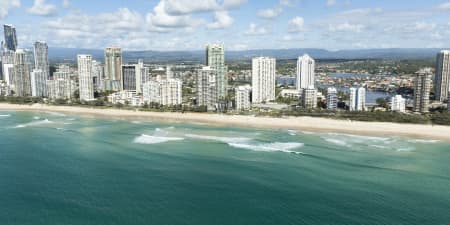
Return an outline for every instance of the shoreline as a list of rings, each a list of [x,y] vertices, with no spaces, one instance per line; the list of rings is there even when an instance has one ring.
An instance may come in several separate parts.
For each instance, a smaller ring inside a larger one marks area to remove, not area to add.
[[[19,105],[4,103],[0,103],[0,111],[46,111],[55,112],[80,116],[87,116],[113,118],[138,119],[150,119],[168,122],[203,123],[210,125],[221,126],[234,126],[273,129],[286,129],[316,132],[332,132],[348,134],[384,136],[394,136],[425,139],[430,138],[444,141],[450,141],[450,126],[440,126],[417,124],[407,124],[376,122],[366,122],[346,120],[339,120],[326,118],[304,117],[285,117],[281,118],[267,117],[258,117],[238,115],[230,115],[199,113],[155,112],[136,111],[119,109],[106,109],[88,108],[72,106],[53,106],[37,104],[31,105]]]

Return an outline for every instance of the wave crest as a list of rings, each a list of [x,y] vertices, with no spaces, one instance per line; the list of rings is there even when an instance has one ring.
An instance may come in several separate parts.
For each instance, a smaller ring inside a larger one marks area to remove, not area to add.
[[[137,137],[134,139],[134,143],[145,144],[155,144],[167,142],[172,141],[179,141],[184,140],[184,138],[174,137],[169,137],[153,136],[142,134],[141,136]]]

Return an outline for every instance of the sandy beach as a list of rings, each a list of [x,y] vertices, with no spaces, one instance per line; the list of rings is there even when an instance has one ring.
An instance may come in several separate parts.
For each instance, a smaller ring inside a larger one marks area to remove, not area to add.
[[[236,126],[275,129],[288,129],[306,131],[331,132],[366,135],[389,136],[397,136],[417,138],[445,140],[450,141],[450,126],[441,126],[387,123],[338,120],[323,118],[301,117],[271,118],[269,117],[258,117],[234,115],[229,115],[198,113],[181,113],[159,112],[145,112],[128,110],[112,109],[105,109],[65,106],[51,106],[38,104],[32,105],[17,105],[4,103],[0,103],[0,110],[5,111],[47,111],[84,116],[90,116],[111,117],[129,119],[142,119],[167,121],[203,123],[220,126]]]

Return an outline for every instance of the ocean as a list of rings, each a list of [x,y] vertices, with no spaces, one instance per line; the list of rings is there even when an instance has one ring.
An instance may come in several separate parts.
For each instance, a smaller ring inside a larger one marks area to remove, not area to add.
[[[438,140],[427,140],[397,137],[380,137],[286,130],[225,127],[191,123],[174,123],[154,121],[90,118],[47,112],[1,112],[0,113],[0,225],[107,225],[168,224],[198,225],[331,224],[335,225],[388,224],[397,225],[450,224],[450,143]]]

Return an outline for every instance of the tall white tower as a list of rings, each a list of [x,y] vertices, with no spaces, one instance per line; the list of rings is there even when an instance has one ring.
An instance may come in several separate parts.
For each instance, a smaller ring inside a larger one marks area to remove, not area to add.
[[[444,102],[448,97],[448,93],[450,90],[450,50],[444,50],[437,54],[436,76],[435,77],[435,98],[437,101]]]
[[[297,90],[306,89],[306,88],[315,87],[315,61],[307,54],[306,54],[301,57],[298,58],[297,65],[297,85],[296,83]]]
[[[92,70],[92,56],[90,55],[78,55],[78,63],[79,85],[79,90],[80,100],[85,101],[90,101],[94,100],[94,94]]]
[[[252,63],[252,103],[260,103],[275,100],[275,83],[276,63],[276,59],[268,57],[256,57],[258,58],[253,58]]]

